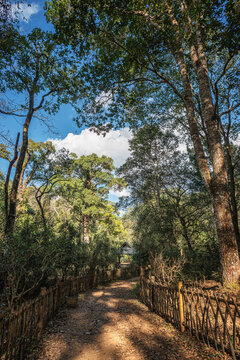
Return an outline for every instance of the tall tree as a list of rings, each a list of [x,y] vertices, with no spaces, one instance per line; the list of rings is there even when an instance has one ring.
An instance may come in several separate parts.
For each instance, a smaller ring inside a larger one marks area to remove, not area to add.
[[[55,114],[61,104],[67,101],[67,94],[74,82],[80,85],[79,79],[76,74],[76,69],[73,65],[73,61],[68,50],[62,47],[57,45],[52,34],[43,32],[39,29],[34,29],[30,34],[25,37],[18,34],[14,47],[14,52],[7,53],[4,49],[0,52],[2,59],[2,78],[1,88],[3,92],[8,92],[10,97],[16,92],[24,96],[26,100],[19,106],[10,107],[10,104],[1,104],[0,113],[5,116],[16,116],[23,119],[22,142],[19,152],[16,156],[16,166],[10,193],[5,232],[6,242],[12,235],[15,223],[17,202],[19,186],[21,182],[21,176],[24,167],[24,163],[28,149],[28,135],[30,123],[35,116],[43,120],[45,118],[39,114],[41,110],[49,114]],[[48,124],[49,119],[45,120]]]
[[[71,206],[72,212],[73,214],[79,222],[80,227],[82,230],[82,241],[88,244],[90,243],[90,229],[97,220],[111,223],[114,210],[108,199],[109,192],[111,188],[116,188],[120,189],[125,186],[125,180],[118,178],[114,175],[114,167],[112,159],[103,155],[104,156],[99,157],[95,154],[87,155],[87,156],[83,155],[76,159],[73,166],[72,178],[60,187],[59,194],[64,197]]]
[[[35,189],[35,198],[39,207],[43,223],[45,233],[45,237],[47,237],[47,223],[44,210],[44,205],[42,201],[46,196],[54,194],[53,190],[60,182],[69,180],[72,171],[72,167],[74,159],[72,154],[71,154],[64,148],[58,151],[57,152],[51,142],[47,142],[44,144],[39,143],[36,147],[39,151],[38,158],[32,160],[32,168],[30,168],[29,174],[23,185],[28,181],[32,183],[32,185]],[[21,192],[21,186],[20,188],[20,194]]]
[[[130,147],[131,155],[119,170],[126,180],[131,191],[129,198],[130,203],[136,207],[141,224],[139,222],[138,227],[143,229],[149,227],[149,233],[159,233],[159,238],[164,238],[165,245],[168,246],[171,242],[176,244],[180,237],[184,238],[184,243],[179,247],[181,251],[187,246],[189,252],[194,254],[194,244],[196,235],[204,231],[199,230],[199,221],[212,216],[209,213],[209,198],[206,193],[199,174],[196,173],[194,163],[188,158],[187,154],[182,154],[177,150],[178,142],[176,136],[169,132],[167,132],[157,126],[148,125],[136,131],[130,143]],[[148,219],[143,220],[145,215]],[[162,232],[167,232],[164,236]],[[157,220],[158,225],[154,224]],[[175,236],[177,232],[179,236]]]
[[[49,140],[44,143],[40,142],[35,142],[29,138],[28,142],[28,146],[26,154],[22,168],[19,184],[17,199],[17,212],[19,211],[24,198],[24,194],[27,188],[30,184],[37,171],[41,168],[41,175],[43,175],[46,166],[49,162],[49,158],[56,152],[55,148]],[[6,160],[11,164],[12,159],[10,155],[12,151],[4,144],[0,144],[0,157]],[[9,205],[7,200],[6,207],[6,213]],[[17,158],[14,160],[17,161]],[[5,187],[8,189],[8,186]]]
[[[207,2],[199,0],[155,1],[101,1],[68,0],[59,2],[53,0],[47,3],[48,16],[52,21],[64,42],[71,42],[79,51],[79,55],[91,48],[91,57],[86,71],[92,76],[89,82],[92,86],[86,109],[92,115],[88,121],[100,126],[109,115],[120,124],[136,121],[134,125],[142,119],[150,121],[159,121],[161,112],[172,114],[180,109],[184,109],[188,128],[193,144],[198,164],[205,186],[211,197],[215,216],[215,221],[218,237],[224,284],[229,284],[238,280],[240,273],[239,255],[229,202],[227,171],[219,123],[222,116],[235,110],[240,104],[236,99],[226,111],[220,112],[218,90],[219,84],[227,77],[229,68],[236,67],[239,44],[238,39],[240,32],[238,17],[239,9],[233,0],[223,1],[212,0]],[[239,77],[236,70],[235,77],[231,77],[232,85],[239,87]],[[104,98],[108,97],[108,103],[103,106]],[[79,48],[78,39],[84,39]],[[92,107],[88,102],[92,98]]]

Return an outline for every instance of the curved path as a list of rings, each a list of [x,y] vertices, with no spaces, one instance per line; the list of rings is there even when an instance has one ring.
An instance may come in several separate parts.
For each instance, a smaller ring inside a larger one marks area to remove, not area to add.
[[[198,343],[192,338],[180,332],[157,315],[150,312],[146,306],[141,303],[135,298],[133,288],[137,281],[133,279],[128,281],[120,281],[85,293],[77,308],[73,309],[63,309],[45,331],[42,343],[35,354],[31,354],[30,359],[45,360],[152,360],[223,359],[227,358]]]

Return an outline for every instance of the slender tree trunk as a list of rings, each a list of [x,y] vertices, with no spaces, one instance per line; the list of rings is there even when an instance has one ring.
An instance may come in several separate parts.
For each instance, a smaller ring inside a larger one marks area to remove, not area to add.
[[[40,195],[41,196],[37,196],[35,197],[39,206],[42,219],[44,228],[44,232],[46,236],[47,233],[47,224],[46,220],[43,206],[41,202],[41,200],[42,196]]]
[[[28,129],[32,118],[33,112],[33,94],[30,100],[30,109],[29,111],[23,127],[23,137],[22,144],[19,156],[17,161],[15,174],[12,185],[11,194],[10,192],[9,210],[5,226],[5,241],[7,242],[9,238],[11,238],[13,233],[16,217],[17,197],[20,179],[22,171],[22,169],[28,146]]]
[[[87,244],[91,243],[90,242],[90,239],[88,229],[89,223],[89,219],[87,215],[84,215],[83,218],[83,241]]]
[[[21,180],[19,186],[18,191],[17,202],[16,213],[18,213],[20,211],[22,202],[23,202],[24,191],[23,184],[22,185]]]
[[[5,225],[6,223],[8,218],[9,210],[9,197],[8,193],[9,189],[9,182],[12,168],[14,164],[17,159],[18,153],[18,145],[19,141],[20,133],[18,133],[15,145],[14,151],[14,155],[12,160],[10,161],[9,165],[5,182],[4,186],[5,200]]]
[[[22,201],[23,201],[24,192],[26,188],[26,186],[24,182],[24,177],[25,171],[27,167],[29,160],[29,154],[26,159],[26,156],[24,161],[20,177],[19,182],[18,190],[17,201],[17,205],[16,212],[18,213],[19,209],[20,211]]]
[[[186,241],[188,248],[190,252],[195,253],[193,248],[192,245],[190,238],[188,234],[187,225],[184,217],[183,217],[178,214],[178,216],[180,220],[180,222],[182,226],[183,232],[183,236]]]

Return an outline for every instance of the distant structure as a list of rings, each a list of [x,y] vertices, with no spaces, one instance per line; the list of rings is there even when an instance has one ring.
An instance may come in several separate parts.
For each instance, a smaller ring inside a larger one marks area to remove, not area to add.
[[[121,245],[120,250],[120,254],[123,255],[133,255],[134,253],[134,248],[127,242],[125,242]]]

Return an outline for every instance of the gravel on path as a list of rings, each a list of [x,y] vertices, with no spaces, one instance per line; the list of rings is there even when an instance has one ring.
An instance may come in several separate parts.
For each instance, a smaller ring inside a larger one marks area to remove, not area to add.
[[[119,281],[103,287],[86,292],[76,308],[66,308],[60,311],[53,321],[49,323],[44,333],[43,340],[35,352],[30,355],[29,359],[44,360],[166,360],[185,360],[230,359],[230,357],[222,355],[214,350],[208,348],[187,334],[182,334],[170,324],[160,317],[152,312],[136,298],[133,289],[138,279],[133,279],[126,281]]]

